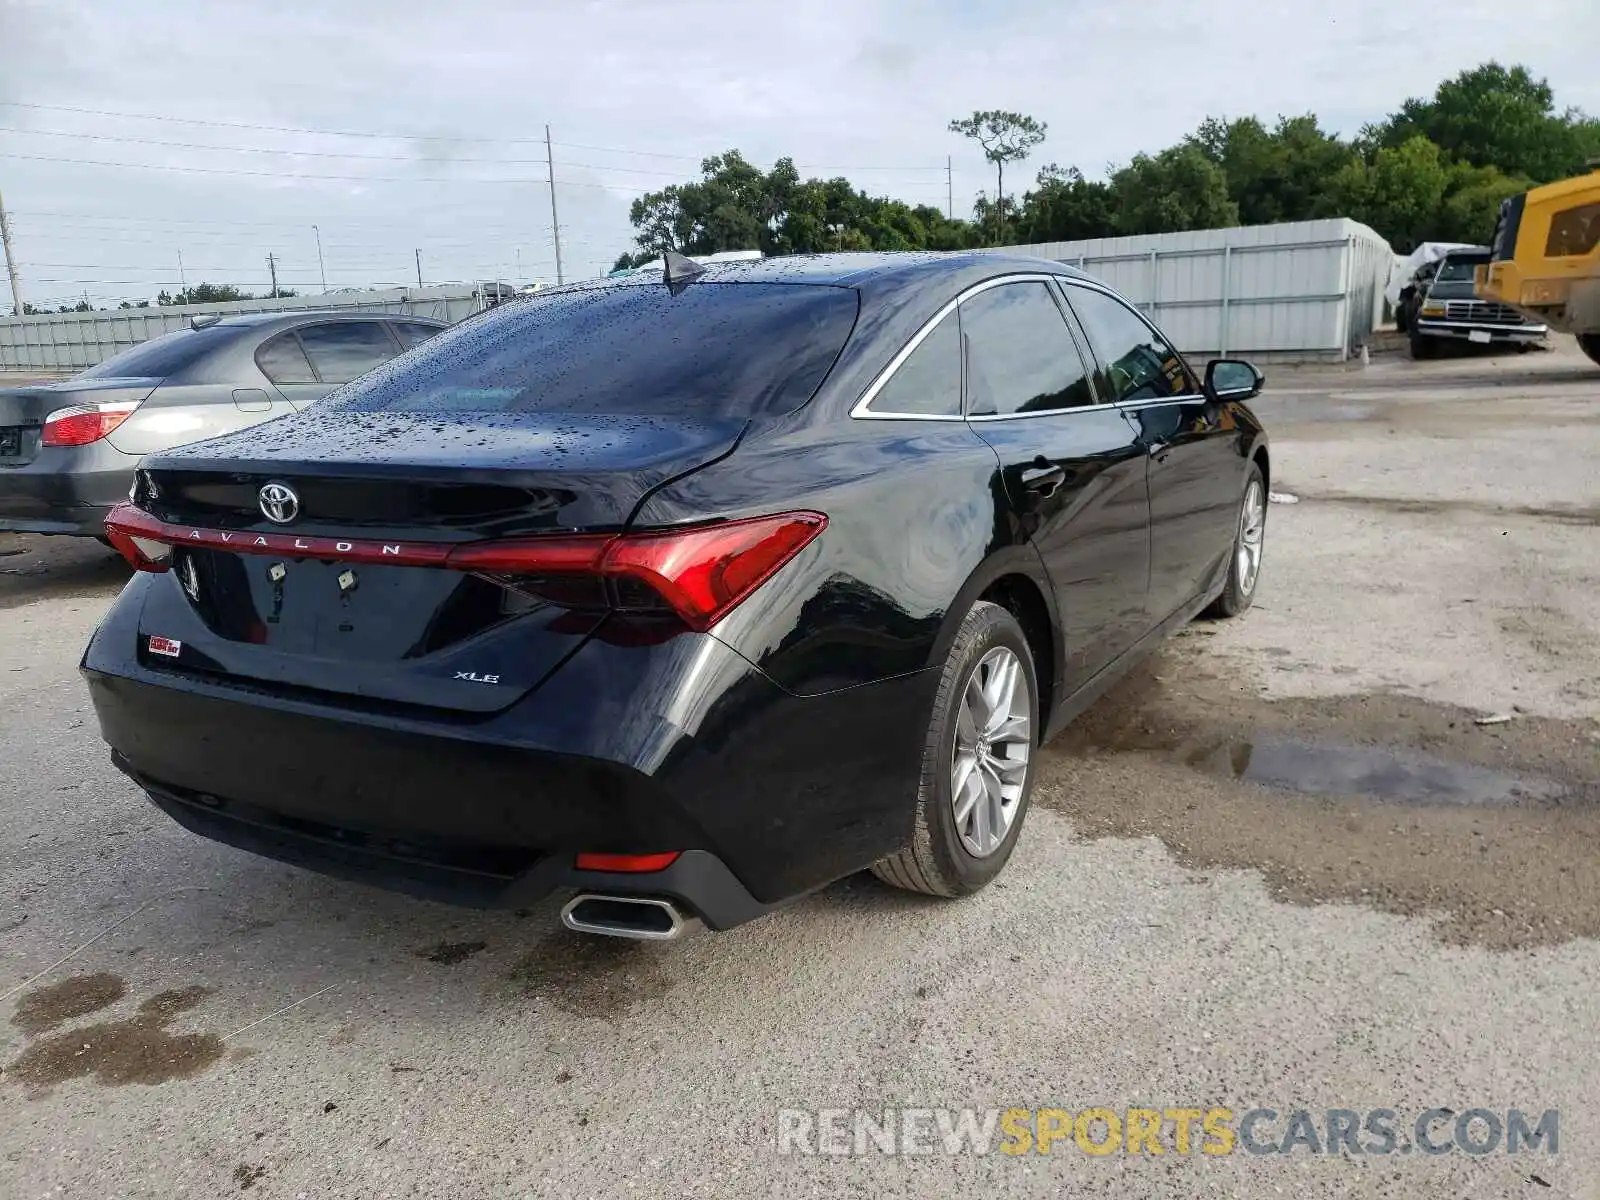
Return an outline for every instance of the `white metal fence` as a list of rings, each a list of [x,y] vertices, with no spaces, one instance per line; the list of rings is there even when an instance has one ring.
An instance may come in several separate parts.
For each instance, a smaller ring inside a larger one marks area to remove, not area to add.
[[[482,309],[481,289],[468,286],[441,286],[293,297],[195,305],[125,309],[101,312],[52,314],[0,319],[0,371],[59,373],[84,369],[142,342],[187,326],[193,315],[309,310],[419,315],[454,322]]]
[[[1393,250],[1374,230],[1346,219],[1008,247],[1004,250],[1070,263],[1102,280],[1144,309],[1187,354],[1233,353],[1273,358],[1345,359],[1366,343],[1383,318],[1383,293],[1393,261]]]
[[[1184,351],[1195,355],[1233,353],[1272,358],[1347,358],[1365,344],[1384,316],[1383,294],[1394,259],[1391,248],[1376,232],[1347,218],[1320,221],[1008,247],[1004,250],[1071,263],[1101,279],[1146,310]],[[0,320],[0,370],[58,373],[86,368],[146,339],[183,327],[194,314],[314,309],[425,315],[453,322],[482,309],[481,289],[457,285],[218,304],[47,315]]]

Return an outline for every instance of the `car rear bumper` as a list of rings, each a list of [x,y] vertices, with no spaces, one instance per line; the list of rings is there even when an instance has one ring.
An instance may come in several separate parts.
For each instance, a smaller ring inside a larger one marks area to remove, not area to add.
[[[726,928],[862,868],[900,847],[909,838],[921,750],[935,683],[928,672],[815,697],[794,697],[709,635],[682,635],[664,673],[624,704],[612,704],[602,681],[627,677],[626,656],[658,655],[662,648],[618,647],[591,638],[547,684],[501,713],[483,719],[390,705],[359,708],[326,696],[268,693],[189,673],[149,668],[120,649],[128,618],[116,607],[85,653],[84,671],[105,739],[119,765],[175,820],[206,837],[340,877],[477,907],[521,906],[559,887],[676,899],[714,928]],[[683,851],[672,867],[651,874],[578,872],[574,857],[581,851],[636,854]]]
[[[454,863],[444,864],[429,854],[437,847],[412,839],[404,843],[365,831],[287,817],[279,812],[199,793],[178,791],[141,776],[121,755],[113,753],[114,762],[139,784],[157,807],[191,832],[243,850],[338,878],[451,904],[490,908],[516,907],[532,903],[559,889],[670,899],[715,930],[726,930],[760,916],[779,906],[757,900],[719,857],[704,850],[686,850],[667,868],[649,873],[608,872],[578,869],[574,853],[552,852],[529,858],[514,875]]]
[[[106,511],[127,496],[139,456],[124,454],[103,441],[86,446],[41,449],[30,463],[10,467],[0,458],[0,530],[87,536],[101,536]]]

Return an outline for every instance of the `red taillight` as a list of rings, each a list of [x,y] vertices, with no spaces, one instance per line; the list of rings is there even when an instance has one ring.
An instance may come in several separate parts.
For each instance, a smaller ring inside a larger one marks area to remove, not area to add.
[[[46,416],[41,432],[41,447],[70,447],[90,444],[108,435],[139,407],[138,401],[78,405],[58,410]]]
[[[577,854],[575,864],[579,870],[627,873],[650,873],[665,869],[680,857],[680,851],[646,854],[619,854],[584,852]]]
[[[793,512],[687,528],[604,535],[554,535],[461,544],[376,542],[321,536],[193,529],[169,525],[127,502],[107,514],[106,537],[138,570],[166,571],[173,545],[359,563],[441,567],[501,578],[554,604],[578,608],[611,608],[626,611],[669,612],[690,628],[701,632],[714,626],[824,530],[828,518],[816,512]]]
[[[172,541],[169,536],[169,526],[130,503],[123,501],[108,511],[104,526],[107,540],[135,569],[154,572],[164,572],[169,568],[172,551]]]
[[[809,543],[827,524],[823,514],[800,511],[679,530],[662,530],[610,536],[545,537],[467,545],[451,551],[448,567],[535,581],[538,594],[555,602],[580,589],[584,580],[612,582],[609,607],[650,610],[664,604],[691,628],[701,632],[712,627]],[[643,586],[645,594],[641,596],[630,584]]]
[[[638,580],[660,596],[691,628],[704,631],[714,625],[809,543],[824,527],[827,519],[816,513],[793,513],[720,524],[682,532],[665,531],[624,536],[612,543],[601,566],[606,575]]]

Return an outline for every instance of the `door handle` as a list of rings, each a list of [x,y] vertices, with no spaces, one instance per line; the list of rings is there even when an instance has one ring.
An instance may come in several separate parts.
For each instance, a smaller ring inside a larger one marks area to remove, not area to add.
[[[1049,498],[1063,485],[1068,481],[1069,475],[1065,468],[1055,465],[1031,468],[1023,471],[1020,478],[1023,487],[1043,498]]]

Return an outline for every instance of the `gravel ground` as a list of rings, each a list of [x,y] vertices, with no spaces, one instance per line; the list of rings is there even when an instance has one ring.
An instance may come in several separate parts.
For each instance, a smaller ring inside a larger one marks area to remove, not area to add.
[[[856,878],[736,932],[656,946],[581,939],[558,929],[555,905],[489,915],[435,906],[309,875],[193,838],[156,813],[109,765],[74,668],[82,645],[125,573],[99,545],[20,537],[0,546],[0,1014],[1,1196],[197,1196],[1014,1195],[1600,1197],[1600,1130],[1585,1101],[1600,1094],[1600,1067],[1588,1052],[1600,1023],[1600,893],[1592,851],[1600,832],[1599,375],[1568,348],[1546,355],[1378,362],[1363,372],[1279,371],[1259,407],[1274,431],[1274,490],[1299,500],[1270,508],[1267,564],[1257,607],[1240,622],[1191,626],[1050,747],[1019,852],[996,887],[960,904],[922,902]],[[810,1156],[777,1152],[780,1109],[1274,1108],[1264,1140],[1281,1138],[1291,1110],[1394,1108],[1402,1131],[1426,1108],[1560,1111],[1559,1154],[1183,1154],[1085,1155],[1069,1137],[1047,1154]]]

